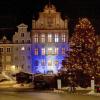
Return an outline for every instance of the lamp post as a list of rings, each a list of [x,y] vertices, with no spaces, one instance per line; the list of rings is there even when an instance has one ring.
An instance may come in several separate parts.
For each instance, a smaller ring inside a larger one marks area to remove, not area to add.
[[[95,86],[95,82],[94,77],[92,77],[91,82],[91,89],[94,94]]]

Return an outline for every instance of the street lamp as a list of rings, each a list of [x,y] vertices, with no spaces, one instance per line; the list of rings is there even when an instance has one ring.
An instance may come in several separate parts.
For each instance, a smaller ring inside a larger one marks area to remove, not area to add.
[[[91,80],[91,87],[93,94],[95,89],[95,84],[94,75]]]

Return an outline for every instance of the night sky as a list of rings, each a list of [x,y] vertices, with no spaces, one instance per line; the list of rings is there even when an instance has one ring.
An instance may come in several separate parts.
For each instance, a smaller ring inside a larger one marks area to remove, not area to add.
[[[44,7],[47,3],[48,5],[49,0],[0,0],[0,35],[1,33],[0,37],[2,37],[4,35],[8,36],[8,39],[11,39],[12,35],[13,35],[15,30],[16,30],[16,26],[22,22],[29,25],[29,31],[31,28],[31,24],[33,16],[37,19],[38,17],[38,12],[43,10]],[[68,17],[69,21],[70,35],[73,31],[73,29],[76,23],[78,22],[78,18],[81,17],[86,17],[90,19],[95,29],[97,34],[100,34],[100,5],[99,0],[50,0],[52,4],[56,5],[57,11],[60,11],[62,15],[62,19],[63,18],[66,16]]]

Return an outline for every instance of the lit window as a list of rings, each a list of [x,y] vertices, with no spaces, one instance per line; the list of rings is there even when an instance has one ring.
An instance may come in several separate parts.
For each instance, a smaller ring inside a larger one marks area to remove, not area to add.
[[[37,43],[38,43],[38,34],[35,34],[34,37],[34,42]]]
[[[48,34],[48,42],[52,42],[52,34]]]
[[[48,66],[52,66],[52,61],[50,59],[48,62]]]
[[[42,55],[45,55],[45,48],[42,48]]]
[[[34,66],[38,66],[38,64],[39,64],[37,60],[34,62]]]
[[[52,48],[48,48],[48,55],[51,55],[52,53]]]
[[[4,51],[3,48],[0,48],[0,52],[3,52]]]
[[[59,63],[56,59],[55,64],[56,67]]]
[[[34,54],[37,55],[38,55],[38,48],[35,48]]]
[[[55,42],[58,42],[59,41],[59,37],[58,34],[55,34]]]
[[[6,62],[11,62],[11,56],[6,56]]]
[[[7,52],[11,52],[11,48],[7,48]]]
[[[65,55],[65,48],[62,48],[62,54]]]
[[[22,47],[21,50],[24,51],[25,49],[25,47]]]
[[[0,61],[3,62],[4,62],[4,56],[0,56]]]
[[[66,42],[66,38],[65,34],[62,34],[61,38],[62,42]]]
[[[58,55],[58,48],[55,48],[55,54]]]
[[[41,37],[41,42],[44,43],[45,43],[45,34],[42,34]]]
[[[43,58],[41,61],[41,65],[44,66],[45,66],[45,60]]]
[[[6,70],[11,70],[11,65],[6,65]]]
[[[24,33],[21,33],[21,37],[24,37]]]

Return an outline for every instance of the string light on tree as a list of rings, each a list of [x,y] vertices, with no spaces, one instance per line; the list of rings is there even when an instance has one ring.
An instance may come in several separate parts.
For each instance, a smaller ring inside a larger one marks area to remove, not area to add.
[[[62,61],[64,61],[67,63],[63,63],[63,67],[66,67],[69,71],[69,69],[71,70],[73,66],[76,70],[81,70],[81,74],[82,73],[86,75],[88,75],[88,77],[95,76],[97,74],[96,71],[98,65],[97,60],[98,60],[97,49],[97,43],[96,38],[95,31],[92,25],[91,26],[91,22],[86,18],[79,18],[79,21],[74,30],[73,36],[71,37],[70,41],[70,45],[71,51],[67,54],[69,54],[69,56],[67,60],[66,59]],[[83,83],[86,84],[85,78]],[[87,81],[89,81],[88,79]]]

